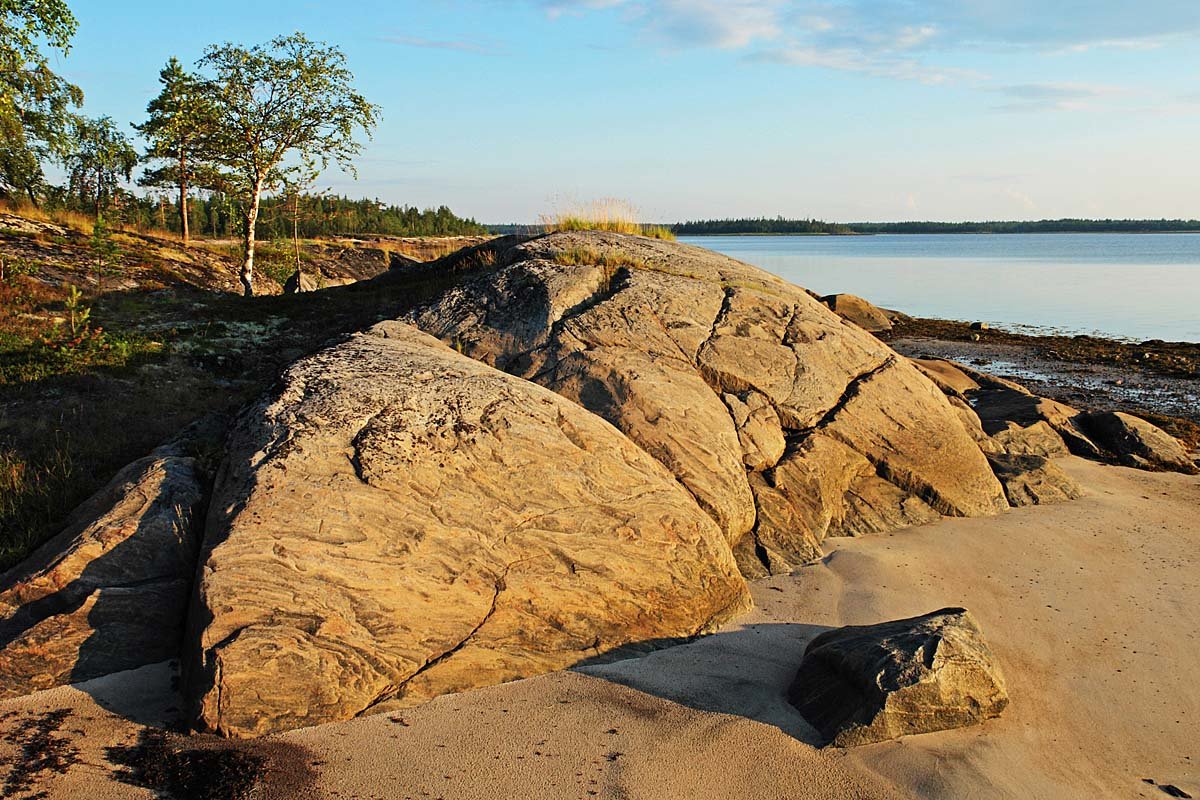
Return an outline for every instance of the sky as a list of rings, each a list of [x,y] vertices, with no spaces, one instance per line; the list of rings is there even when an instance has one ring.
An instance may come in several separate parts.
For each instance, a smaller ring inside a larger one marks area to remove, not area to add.
[[[524,222],[600,198],[622,198],[652,221],[775,215],[843,221],[1200,217],[1200,4],[1192,0],[484,0],[322,2],[219,0],[185,4],[146,0],[69,0],[80,24],[70,54],[53,60],[86,94],[85,112],[128,123],[142,120],[161,67],[171,55],[192,64],[212,42],[255,44],[298,30],[344,50],[360,91],[383,109],[381,122],[358,160],[358,180],[337,172],[322,176],[318,188],[422,207],[443,205],[484,222]]]

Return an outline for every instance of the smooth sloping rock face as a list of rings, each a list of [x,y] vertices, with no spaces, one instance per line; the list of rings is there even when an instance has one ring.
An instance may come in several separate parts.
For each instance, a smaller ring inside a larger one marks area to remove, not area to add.
[[[353,717],[386,700],[409,702],[569,666],[625,645],[692,636],[712,628],[748,606],[747,590],[719,529],[665,469],[602,420],[549,391],[459,355],[432,338],[399,323],[386,323],[290,367],[276,393],[246,411],[231,437],[227,464],[215,490],[193,617],[198,648],[190,664],[189,683],[203,728],[241,737]]]
[[[850,294],[836,294],[822,297],[821,301],[842,318],[870,332],[879,332],[890,331],[893,327],[893,323],[886,312],[860,297]]]
[[[825,632],[810,642],[789,693],[789,700],[813,726],[834,745],[846,747],[885,741],[902,736],[965,727],[999,715],[1009,702],[1005,682],[991,652],[972,616],[962,608],[948,608],[920,617],[868,626],[851,626]]]
[[[204,485],[194,460],[168,447],[126,467],[107,486],[75,510],[65,530],[33,554],[29,559],[0,578],[0,697],[14,696],[89,679],[178,656],[199,544],[197,522],[203,515]]]
[[[1147,469],[1175,471],[1191,474],[1197,473],[1197,467],[1179,441],[1151,423],[1131,415],[1119,412],[1103,412],[1083,415],[1078,420],[1078,424],[1096,442],[1121,464]]]
[[[604,417],[667,467],[715,520],[740,555],[755,554],[770,571],[786,570],[820,551],[820,540],[833,533],[908,523],[929,513],[890,513],[888,524],[879,523],[881,498],[907,509],[916,504],[949,515],[984,515],[1007,507],[1001,486],[947,398],[915,368],[861,328],[845,322],[803,290],[755,268],[702,249],[638,237],[593,232],[552,234],[499,250],[495,267],[480,271],[410,317],[413,323],[473,357],[541,384]],[[838,462],[795,470],[780,466],[813,450],[837,453]],[[818,436],[850,450],[854,458],[812,441]],[[815,520],[816,526],[775,521],[794,517]],[[867,501],[855,499],[864,482],[873,486]]]

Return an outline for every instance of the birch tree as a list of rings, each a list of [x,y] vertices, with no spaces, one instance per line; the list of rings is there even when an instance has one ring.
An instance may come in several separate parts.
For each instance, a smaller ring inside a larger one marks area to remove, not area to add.
[[[212,121],[204,133],[202,147],[206,158],[228,175],[231,190],[241,199],[244,252],[240,278],[245,295],[252,296],[256,229],[263,193],[289,184],[301,184],[333,163],[355,175],[352,159],[360,152],[361,145],[354,135],[360,131],[369,136],[377,122],[378,110],[353,88],[353,78],[343,53],[338,48],[310,40],[300,32],[249,48],[229,43],[209,48],[198,65],[210,75],[206,88],[212,107]]]

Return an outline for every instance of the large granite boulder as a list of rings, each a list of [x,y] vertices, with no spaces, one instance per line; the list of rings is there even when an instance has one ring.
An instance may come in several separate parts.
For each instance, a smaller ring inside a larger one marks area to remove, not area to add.
[[[1080,416],[1076,423],[1119,464],[1145,469],[1175,471],[1193,475],[1197,472],[1196,464],[1178,440],[1151,423],[1134,416],[1120,412],[1099,412]]]
[[[842,318],[870,332],[875,333],[890,331],[893,327],[893,322],[886,311],[875,306],[865,299],[855,295],[842,293],[821,297],[821,302],[831,309]]]
[[[199,544],[198,521],[203,518],[205,492],[203,477],[195,461],[176,446],[167,446],[126,467],[104,488],[74,511],[65,529],[18,566],[0,577],[0,698],[21,695],[178,657]]]
[[[843,627],[820,634],[807,647],[797,675],[789,690],[789,700],[811,724],[835,746],[846,747],[885,741],[903,736],[969,726],[999,715],[1009,702],[1006,687],[998,665],[972,616],[963,608],[948,608],[923,616],[875,625]]]
[[[467,355],[547,387],[609,421],[670,470],[718,524],[749,574],[788,570],[818,554],[825,536],[893,528],[941,515],[989,515],[1009,505],[986,460],[946,396],[918,370],[860,327],[848,324],[805,291],[760,270],[703,249],[641,237],[585,232],[553,234],[497,247],[490,262],[406,318]]]
[[[385,323],[292,365],[274,392],[244,412],[229,439],[227,459],[214,491],[191,622],[187,683],[201,728],[227,735],[248,736],[349,718],[388,703],[405,703],[563,668],[633,643],[660,642],[704,633],[748,607],[748,591],[719,528],[665,468],[604,421],[552,392],[459,355],[438,341],[400,323]]]

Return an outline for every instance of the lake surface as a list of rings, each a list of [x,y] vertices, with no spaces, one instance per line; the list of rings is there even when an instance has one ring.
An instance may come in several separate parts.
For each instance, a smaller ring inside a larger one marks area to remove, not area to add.
[[[680,237],[682,241],[730,255],[823,295],[844,292],[860,295],[881,306],[923,317],[976,321],[1023,332],[1090,333],[1139,341],[1150,339],[1200,342],[1200,234],[1027,234],[985,235],[947,235]]]

